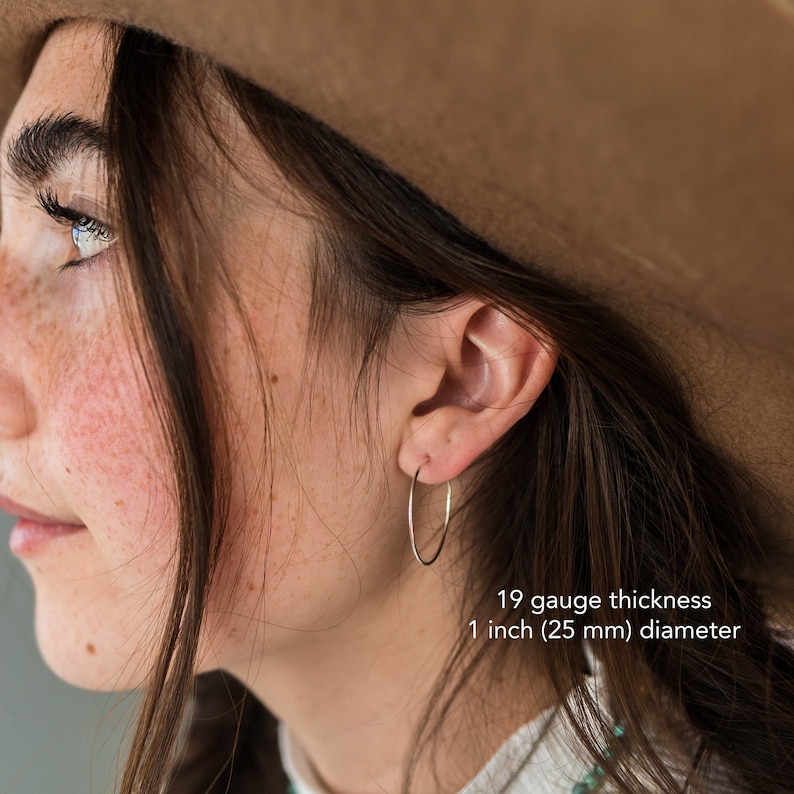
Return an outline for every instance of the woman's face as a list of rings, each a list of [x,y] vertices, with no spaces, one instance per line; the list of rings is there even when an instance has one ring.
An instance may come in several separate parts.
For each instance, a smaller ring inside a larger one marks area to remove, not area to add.
[[[2,150],[2,236],[0,243],[0,493],[0,507],[24,517],[12,533],[11,546],[35,582],[38,640],[48,663],[64,678],[87,687],[118,688],[139,684],[151,663],[172,591],[178,530],[168,448],[160,433],[155,406],[134,341],[134,325],[121,308],[118,293],[126,288],[124,252],[114,242],[112,202],[106,192],[101,121],[107,86],[103,36],[97,24],[61,26],[48,40],[5,131]],[[208,303],[206,323],[214,359],[221,363],[221,385],[232,453],[231,522],[212,591],[200,654],[203,667],[232,666],[300,639],[310,631],[342,624],[366,595],[398,577],[404,546],[401,509],[405,493],[391,494],[386,486],[394,461],[376,465],[370,476],[367,445],[351,428],[349,380],[330,365],[306,366],[310,284],[308,267],[309,221],[269,200],[214,154],[202,202],[218,223],[215,244],[244,299],[244,321],[219,296]],[[269,395],[268,420],[263,417],[260,380],[246,336],[246,324],[253,330]],[[250,141],[238,130],[234,151],[264,163]],[[377,514],[379,530],[377,545],[367,531]]]

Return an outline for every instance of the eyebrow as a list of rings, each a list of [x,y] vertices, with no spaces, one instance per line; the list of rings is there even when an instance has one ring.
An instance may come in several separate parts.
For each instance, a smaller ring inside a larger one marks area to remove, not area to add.
[[[71,112],[58,115],[48,115],[23,126],[10,141],[7,147],[7,160],[13,174],[19,181],[35,186],[52,175],[72,158],[80,154],[98,155],[104,159],[107,151],[107,139],[100,123],[80,117]]]

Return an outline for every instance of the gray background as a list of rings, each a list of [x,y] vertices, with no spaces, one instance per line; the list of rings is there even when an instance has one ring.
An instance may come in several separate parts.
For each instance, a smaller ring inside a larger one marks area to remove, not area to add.
[[[131,701],[129,697],[81,691],[64,684],[49,671],[39,656],[33,632],[33,590],[26,571],[8,550],[8,536],[14,520],[0,512],[0,794],[102,794],[113,789],[109,784],[115,765],[120,739],[130,713]]]

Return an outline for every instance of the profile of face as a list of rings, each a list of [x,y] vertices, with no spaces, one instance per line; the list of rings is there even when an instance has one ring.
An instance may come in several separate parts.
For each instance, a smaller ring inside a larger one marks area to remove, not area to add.
[[[314,220],[220,96],[216,98],[236,160],[255,167],[239,169],[211,145],[196,186],[204,212],[212,220],[211,244],[243,299],[240,312],[221,289],[206,300],[206,336],[219,371],[231,480],[229,524],[212,584],[199,652],[201,668],[258,669],[287,649],[326,642],[328,649],[351,648],[369,630],[389,637],[410,610],[409,597],[427,624],[438,627],[447,585],[438,575],[420,579],[407,543],[405,508],[412,475],[422,465],[421,483],[437,484],[454,478],[532,405],[553,371],[554,355],[492,308],[470,300],[442,313],[407,319],[390,341],[369,406],[352,399],[358,365],[340,366],[339,354],[315,356],[309,333]],[[48,38],[8,124],[2,142],[2,237],[0,241],[0,506],[21,516],[10,543],[34,580],[38,642],[48,663],[62,678],[89,688],[126,688],[143,682],[158,646],[174,584],[179,526],[172,463],[148,377],[153,369],[141,360],[140,328],[122,295],[129,287],[112,196],[106,185],[102,116],[108,90],[107,39],[99,23],[62,25]],[[372,415],[379,417],[375,434],[361,431]]]
[[[177,540],[176,501],[168,455],[129,321],[116,292],[124,287],[124,254],[115,240],[112,199],[107,192],[102,146],[101,118],[107,90],[105,39],[98,25],[63,26],[48,39],[3,136],[1,276],[2,281],[0,490],[6,511],[22,515],[10,541],[35,583],[37,636],[46,660],[63,678],[84,686],[118,688],[138,684],[148,669],[171,596]],[[280,634],[298,634],[339,621],[368,583],[349,548],[371,520],[374,507],[340,496],[353,491],[352,480],[367,480],[365,447],[333,419],[345,406],[328,395],[344,392],[321,367],[312,373],[317,382],[306,383],[304,363],[309,304],[307,224],[294,213],[267,203],[237,176],[227,172],[228,184],[208,200],[208,213],[223,213],[223,235],[216,241],[246,297],[246,315],[266,356],[264,363],[272,403],[266,429],[260,405],[260,392],[242,324],[231,311],[210,318],[218,354],[224,361],[224,392],[236,424],[231,444],[235,450],[232,527],[212,595],[201,655],[204,666],[232,665],[251,656],[253,646],[262,640],[262,621],[268,619],[267,642],[278,646]],[[222,201],[236,190],[237,199],[226,212]],[[308,392],[316,395],[309,429]],[[332,462],[341,458],[353,464],[339,471]],[[270,461],[265,465],[265,439],[269,432]],[[257,273],[255,286],[245,280]]]

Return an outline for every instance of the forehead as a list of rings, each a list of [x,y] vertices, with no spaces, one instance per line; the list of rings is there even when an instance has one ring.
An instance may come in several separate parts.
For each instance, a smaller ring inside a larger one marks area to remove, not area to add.
[[[72,113],[80,117],[92,120],[101,119],[105,102],[108,80],[108,64],[106,59],[107,37],[106,29],[101,24],[92,22],[78,22],[61,25],[50,35],[41,52],[23,92],[9,120],[4,137],[8,137],[23,124],[50,114]]]

